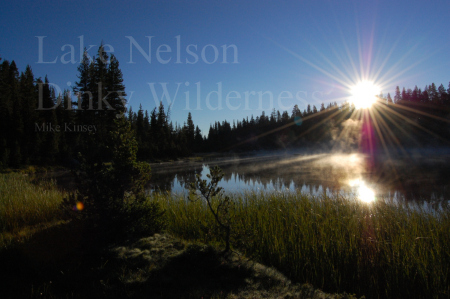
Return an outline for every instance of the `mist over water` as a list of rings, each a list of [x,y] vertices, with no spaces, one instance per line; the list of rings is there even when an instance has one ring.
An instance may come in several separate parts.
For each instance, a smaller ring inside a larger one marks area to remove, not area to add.
[[[399,200],[413,200],[440,201],[449,199],[450,157],[446,151],[439,151],[428,152],[411,150],[400,154],[395,153],[371,155],[359,153],[322,153],[312,154],[288,152],[281,153],[277,152],[248,156],[231,156],[219,158],[206,158],[201,162],[181,162],[156,164],[152,164],[152,190],[179,192],[186,192],[198,173],[204,180],[209,172],[209,168],[217,165],[223,169],[225,175],[220,185],[227,192],[264,191],[299,191],[318,196],[325,192],[330,195],[335,194],[349,195],[367,201],[376,198]]]

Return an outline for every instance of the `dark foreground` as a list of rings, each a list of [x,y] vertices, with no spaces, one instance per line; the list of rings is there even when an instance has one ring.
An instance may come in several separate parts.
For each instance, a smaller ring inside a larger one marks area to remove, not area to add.
[[[77,222],[71,222],[51,227],[37,233],[25,242],[18,243],[0,252],[2,298],[185,298],[352,298],[352,296],[326,294],[308,285],[293,284],[287,278],[277,271],[246,259],[237,253],[232,253],[225,256],[215,248],[199,244],[188,244],[167,234],[158,234],[148,237],[120,242],[103,240],[87,223]]]

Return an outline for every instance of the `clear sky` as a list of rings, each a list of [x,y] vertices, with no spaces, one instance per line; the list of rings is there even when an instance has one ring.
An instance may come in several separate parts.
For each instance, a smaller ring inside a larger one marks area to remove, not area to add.
[[[374,80],[385,94],[393,92],[396,86],[412,88],[416,85],[421,88],[433,82],[448,88],[450,77],[450,1],[385,0],[359,1],[242,1],[60,1],[4,1],[0,10],[0,58],[15,61],[22,72],[29,63],[36,78],[48,75],[50,82],[62,90],[71,87],[77,79],[77,67],[80,61],[80,47],[90,47],[89,54],[94,56],[102,40],[119,60],[130,104],[135,112],[141,103],[145,110],[152,110],[159,101],[165,87],[171,99],[171,120],[183,124],[190,110],[195,124],[206,134],[211,122],[238,119],[251,115],[258,116],[264,109],[268,114],[273,109],[291,111],[296,103],[302,111],[309,104],[319,107],[321,103],[342,102],[349,94],[349,88],[361,79]],[[163,103],[168,106],[168,100],[164,98]]]

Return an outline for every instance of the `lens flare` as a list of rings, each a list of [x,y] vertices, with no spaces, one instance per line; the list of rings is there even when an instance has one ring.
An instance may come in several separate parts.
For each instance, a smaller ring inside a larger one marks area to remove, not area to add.
[[[78,211],[82,211],[84,208],[84,204],[81,202],[77,202],[74,208],[74,209]]]

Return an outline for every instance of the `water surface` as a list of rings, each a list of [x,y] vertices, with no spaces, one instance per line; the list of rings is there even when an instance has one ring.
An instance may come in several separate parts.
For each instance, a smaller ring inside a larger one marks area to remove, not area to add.
[[[376,157],[359,153],[325,153],[311,154],[277,153],[248,156],[234,156],[218,158],[211,158],[205,157],[201,162],[180,162],[152,164],[152,190],[179,192],[186,192],[198,173],[204,180],[211,167],[217,166],[221,167],[225,175],[220,184],[227,192],[266,191],[282,191],[295,192],[299,190],[308,194],[319,195],[325,192],[329,194],[335,193],[355,195],[368,200],[372,197],[411,200],[439,201],[449,199],[450,165],[450,159],[446,152],[442,153],[421,151],[413,151],[400,155],[377,155]]]

